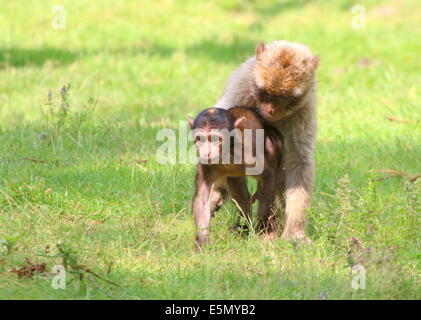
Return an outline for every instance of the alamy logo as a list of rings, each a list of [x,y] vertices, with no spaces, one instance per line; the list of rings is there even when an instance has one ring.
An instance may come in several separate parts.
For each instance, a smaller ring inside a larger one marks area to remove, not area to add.
[[[355,290],[359,289],[363,289],[363,291],[366,287],[366,272],[365,268],[361,265],[357,264],[352,267],[352,271],[351,272],[353,276],[351,284],[351,287]]]
[[[52,18],[51,25],[53,29],[65,29],[66,27],[66,14],[64,6],[60,5],[54,5],[52,8],[53,20]]]
[[[361,29],[359,30],[365,29],[366,25],[366,14],[365,7],[362,5],[356,5],[352,7],[352,13],[355,15],[352,21],[352,28],[355,29]]]
[[[52,287],[53,288],[57,290],[60,289],[66,289],[66,271],[63,265],[55,265],[52,270],[51,273],[54,274],[51,285]]]
[[[156,138],[157,141],[163,142],[158,148],[156,154],[156,159],[159,164],[197,164],[198,162],[202,164],[221,164],[225,165],[236,164],[241,164],[245,165],[246,175],[258,175],[263,172],[264,164],[264,148],[265,144],[264,129],[247,129],[241,130],[236,128],[231,130],[225,129],[213,129],[209,130],[201,129],[195,129],[190,132],[186,121],[179,121],[178,140],[175,129],[163,129],[158,132]],[[192,146],[188,147],[188,142],[195,142]]]

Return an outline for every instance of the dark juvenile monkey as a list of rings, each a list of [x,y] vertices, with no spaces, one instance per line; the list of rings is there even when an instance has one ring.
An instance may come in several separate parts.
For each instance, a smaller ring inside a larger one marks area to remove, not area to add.
[[[257,191],[259,200],[258,217],[258,230],[269,234],[275,228],[276,222],[272,213],[272,207],[275,197],[276,173],[279,169],[281,163],[283,146],[281,137],[277,131],[268,125],[251,109],[243,107],[237,107],[229,110],[214,108],[210,108],[203,111],[194,119],[188,119],[193,132],[193,138],[199,154],[199,162],[197,166],[196,181],[196,189],[193,201],[193,212],[197,229],[196,240],[196,246],[199,250],[210,241],[210,221],[215,212],[219,209],[228,198],[230,192],[232,197],[238,204],[241,214],[250,226],[251,220],[250,195],[246,183],[247,169],[257,165],[256,161],[262,161],[261,171],[250,175],[258,181]],[[235,157],[238,150],[241,154],[240,161],[235,161]],[[259,136],[257,130],[263,129],[261,137],[263,141],[258,141]],[[251,154],[247,154],[246,145],[251,146]],[[235,143],[241,143],[242,148],[236,149]],[[224,142],[229,146],[228,150],[223,150]],[[259,154],[259,142],[264,153]],[[224,159],[224,151],[228,152],[228,157]]]
[[[307,211],[310,204],[315,175],[315,168],[314,153],[316,134],[316,103],[315,72],[319,63],[319,57],[313,55],[305,45],[283,41],[275,41],[267,45],[260,43],[256,49],[256,55],[245,62],[231,75],[222,95],[214,107],[229,109],[236,106],[248,106],[258,109],[261,115],[273,125],[282,134],[285,144],[284,162],[279,173],[280,181],[278,188],[281,201],[275,205],[284,205],[285,213],[285,225],[282,235],[283,239],[302,239],[309,241],[306,237]]]

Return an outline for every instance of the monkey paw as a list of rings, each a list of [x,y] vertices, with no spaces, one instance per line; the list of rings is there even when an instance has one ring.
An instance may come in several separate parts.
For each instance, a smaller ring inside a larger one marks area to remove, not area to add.
[[[277,236],[278,235],[276,231],[271,231],[273,232],[264,232],[263,235],[263,241],[266,242],[274,240]]]
[[[288,233],[287,233],[284,231],[281,237],[281,238],[285,240],[292,241],[295,243],[303,245],[308,245],[312,243],[312,240],[308,237],[306,236],[304,232]]]
[[[210,235],[206,233],[205,234],[201,233],[198,233],[196,236],[195,247],[197,251],[203,251],[203,249],[210,241]]]

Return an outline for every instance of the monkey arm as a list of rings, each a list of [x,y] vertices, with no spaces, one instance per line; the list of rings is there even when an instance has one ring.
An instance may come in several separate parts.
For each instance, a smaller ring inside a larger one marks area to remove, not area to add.
[[[315,163],[313,155],[314,151],[315,127],[313,128],[310,122],[307,126],[302,126],[298,121],[297,126],[306,129],[302,130],[291,130],[286,138],[285,167],[285,191],[284,195],[285,203],[285,228],[282,235],[283,239],[305,239],[307,219],[307,211],[311,202],[311,197],[315,176]]]
[[[272,212],[276,191],[275,187],[276,179],[276,174],[275,170],[265,170],[260,179],[259,178],[258,188],[257,192],[259,200],[258,215],[258,230],[267,233],[271,233],[275,231],[276,227],[274,212]]]
[[[210,202],[211,184],[207,180],[205,176],[204,169],[202,165],[198,164],[197,168],[196,179],[196,190],[192,205],[193,207],[193,213],[197,230],[196,237],[196,248],[200,250],[203,245],[208,243],[210,239],[210,227],[211,211]]]

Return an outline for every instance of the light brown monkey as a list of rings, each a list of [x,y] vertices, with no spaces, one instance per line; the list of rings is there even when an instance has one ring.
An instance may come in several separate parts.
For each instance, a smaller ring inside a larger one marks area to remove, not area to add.
[[[315,72],[318,67],[319,61],[318,56],[314,56],[305,45],[283,41],[275,41],[267,45],[260,42],[256,49],[256,55],[245,62],[231,75],[225,88],[215,107],[229,109],[236,106],[247,106],[257,108],[265,119],[269,121],[281,133],[285,140],[285,152],[283,164],[279,174],[280,178],[279,186],[281,203],[285,210],[285,225],[281,238],[309,240],[306,236],[307,212],[311,202],[311,198],[315,175],[315,167],[314,154],[316,135],[316,87]]]
[[[210,221],[215,212],[221,207],[228,197],[228,190],[240,208],[240,213],[246,220],[246,226],[242,227],[246,230],[251,223],[250,197],[245,177],[249,175],[258,181],[257,193],[259,200],[257,229],[269,236],[276,228],[276,222],[273,212],[273,205],[276,194],[277,173],[281,166],[283,144],[282,138],[277,131],[268,125],[251,108],[237,107],[229,110],[214,108],[205,109],[194,119],[189,119],[194,141],[197,148],[200,160],[197,167],[195,191],[193,202],[193,212],[197,228],[196,239],[196,248],[200,249],[210,241]],[[257,161],[262,161],[259,170],[248,173],[247,168],[258,167]],[[225,142],[228,149],[222,149]],[[239,149],[234,145],[239,141]],[[237,153],[242,155],[235,160]],[[236,225],[241,228],[240,221]]]

